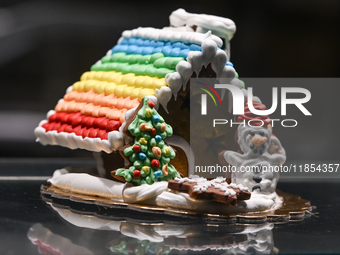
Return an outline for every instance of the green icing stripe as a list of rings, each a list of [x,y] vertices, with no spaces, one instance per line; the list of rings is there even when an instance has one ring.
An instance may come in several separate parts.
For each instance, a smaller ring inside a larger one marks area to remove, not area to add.
[[[110,56],[104,56],[101,60],[101,64],[96,64],[91,67],[91,71],[114,71],[121,72],[124,74],[130,73],[134,73],[137,75],[147,75],[153,77],[163,78],[169,73],[174,73],[176,67],[179,62],[185,59],[181,57],[164,57],[164,53],[157,53],[150,55],[143,55],[131,54],[127,55],[126,53],[119,52],[121,53],[116,53]]]

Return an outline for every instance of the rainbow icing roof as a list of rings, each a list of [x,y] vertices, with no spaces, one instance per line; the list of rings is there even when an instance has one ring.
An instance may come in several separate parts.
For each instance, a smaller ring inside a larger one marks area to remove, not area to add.
[[[123,32],[122,36],[114,47],[108,51],[106,55],[91,67],[90,71],[85,72],[78,81],[68,88],[65,95],[47,115],[47,120],[43,120],[35,130],[36,139],[44,145],[48,144],[68,147],[72,149],[79,148],[95,151],[104,151],[108,153],[119,148],[124,145],[124,134],[119,131],[126,118],[126,113],[138,106],[142,99],[147,96],[157,104],[161,104],[167,112],[167,104],[174,95],[175,99],[180,87],[184,87],[194,72],[197,76],[203,66],[210,64],[217,76],[230,81],[234,78],[236,73],[232,66],[227,65],[227,53],[220,48],[223,44],[222,39],[212,34],[210,30],[205,33],[194,32],[190,27],[181,26],[177,28],[170,27],[161,29],[151,28],[139,28]],[[175,20],[182,15],[177,10],[170,19]],[[227,38],[231,38],[229,29],[227,35]]]

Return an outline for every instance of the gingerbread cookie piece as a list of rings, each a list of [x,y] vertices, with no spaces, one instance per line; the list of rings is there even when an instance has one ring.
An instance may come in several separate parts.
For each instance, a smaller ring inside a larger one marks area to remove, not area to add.
[[[191,178],[175,178],[174,180],[170,180],[168,184],[169,189],[175,190],[187,193],[193,198],[200,200],[211,200],[223,203],[232,205],[236,205],[237,200],[246,200],[250,199],[251,194],[246,187],[243,187],[243,185],[237,185],[233,183],[228,184],[226,181],[226,178],[220,177],[212,180],[208,180],[205,178],[195,176]]]

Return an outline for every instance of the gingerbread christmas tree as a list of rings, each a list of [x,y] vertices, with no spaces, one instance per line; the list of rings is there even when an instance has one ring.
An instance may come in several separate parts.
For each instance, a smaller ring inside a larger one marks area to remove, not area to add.
[[[174,150],[164,142],[165,138],[172,135],[173,131],[171,126],[167,124],[154,108],[155,104],[146,97],[145,97],[135,112],[135,114],[127,123],[124,129],[124,133],[134,139],[134,142],[124,147],[120,150],[121,155],[131,163],[127,168],[120,168],[112,172],[113,176],[118,179],[123,179],[128,182],[131,181],[138,185],[146,183],[147,184],[152,184],[156,181],[168,181],[180,176],[174,166],[170,164],[170,160],[174,158],[176,154]]]

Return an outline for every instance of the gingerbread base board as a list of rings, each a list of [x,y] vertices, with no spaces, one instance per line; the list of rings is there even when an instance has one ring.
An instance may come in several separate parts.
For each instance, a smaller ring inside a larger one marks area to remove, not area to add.
[[[130,210],[129,219],[133,219],[131,212],[143,213],[144,216],[135,220],[138,222],[147,220],[156,222],[163,222],[163,220],[170,220],[172,217],[177,218],[179,217],[188,220],[201,220],[206,222],[237,223],[250,224],[267,222],[282,223],[297,221],[302,221],[305,217],[309,217],[314,208],[310,205],[310,201],[302,199],[296,195],[277,191],[278,195],[283,198],[283,204],[279,209],[256,213],[242,213],[226,215],[220,214],[196,213],[198,212],[171,208],[166,208],[155,206],[132,204],[122,202],[118,202],[105,198],[68,192],[60,189],[48,183],[41,186],[41,191],[43,199],[53,204],[57,204],[57,206],[67,208],[77,213],[88,214],[103,218],[112,218],[121,220],[127,218],[125,213],[121,214],[122,211]],[[148,214],[150,216],[143,217]]]

